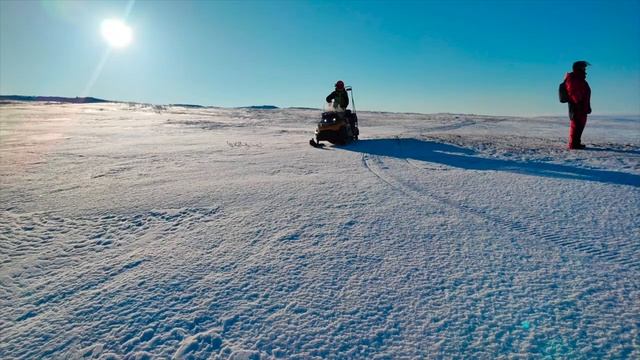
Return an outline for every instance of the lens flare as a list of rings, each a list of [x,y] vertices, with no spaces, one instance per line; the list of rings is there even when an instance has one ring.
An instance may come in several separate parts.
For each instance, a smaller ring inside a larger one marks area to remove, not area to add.
[[[117,19],[107,19],[102,22],[101,31],[103,36],[112,47],[120,48],[129,45],[131,42],[133,37],[131,28],[122,21]]]

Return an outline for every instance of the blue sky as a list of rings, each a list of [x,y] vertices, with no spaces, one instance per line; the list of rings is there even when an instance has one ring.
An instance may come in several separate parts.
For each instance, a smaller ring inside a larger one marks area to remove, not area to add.
[[[281,106],[321,107],[336,80],[341,79],[354,87],[357,109],[430,113],[445,112],[508,115],[566,114],[566,105],[557,102],[557,87],[574,60],[589,60],[588,80],[592,88],[593,114],[640,114],[640,1],[336,1],[122,1],[0,1],[0,94],[90,96],[114,100],[148,102],[157,104],[186,103],[228,107],[264,104]],[[109,50],[99,28],[105,18],[124,18],[133,29],[134,40],[127,48]]]

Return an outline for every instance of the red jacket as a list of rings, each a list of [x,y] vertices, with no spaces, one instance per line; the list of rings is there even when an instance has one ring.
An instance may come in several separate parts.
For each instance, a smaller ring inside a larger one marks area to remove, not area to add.
[[[565,78],[566,86],[570,101],[570,105],[572,105],[574,113],[587,114],[591,113],[590,99],[591,95],[591,90],[585,78],[584,74],[573,72],[566,74]]]

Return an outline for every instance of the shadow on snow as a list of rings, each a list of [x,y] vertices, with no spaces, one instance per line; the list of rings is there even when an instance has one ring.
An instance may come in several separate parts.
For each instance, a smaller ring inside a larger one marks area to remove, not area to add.
[[[528,175],[555,178],[594,181],[613,184],[640,187],[640,176],[621,172],[581,168],[571,166],[531,161],[527,162],[485,158],[481,157],[473,150],[452,145],[429,141],[425,141],[414,139],[364,139],[345,147],[340,147],[345,150],[375,155],[393,157],[403,159],[411,159],[446,165],[452,167],[470,170],[487,171],[485,170],[503,171]]]

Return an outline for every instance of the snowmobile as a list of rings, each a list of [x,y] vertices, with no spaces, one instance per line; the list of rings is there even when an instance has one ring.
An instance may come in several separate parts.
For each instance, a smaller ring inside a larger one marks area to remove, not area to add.
[[[348,86],[344,90],[349,91],[353,110],[338,111],[334,108],[327,111],[323,111],[321,119],[318,123],[315,132],[315,139],[311,138],[309,142],[311,146],[320,147],[325,146],[319,141],[326,141],[336,145],[345,145],[353,141],[358,139],[359,132],[357,114],[356,114],[354,97],[353,96],[352,87]]]

